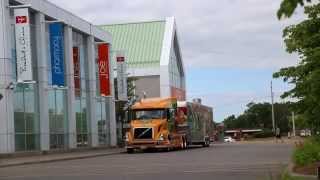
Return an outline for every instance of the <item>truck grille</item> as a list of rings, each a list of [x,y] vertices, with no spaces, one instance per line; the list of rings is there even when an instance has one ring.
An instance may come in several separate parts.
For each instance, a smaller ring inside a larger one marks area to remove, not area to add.
[[[135,128],[134,131],[134,138],[137,139],[152,139],[152,128]]]

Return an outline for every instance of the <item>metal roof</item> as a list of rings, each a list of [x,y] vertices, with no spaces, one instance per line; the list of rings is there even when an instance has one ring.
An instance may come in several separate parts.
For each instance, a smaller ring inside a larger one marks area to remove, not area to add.
[[[22,5],[23,4],[30,4],[32,9],[39,11],[50,17],[62,22],[80,31],[89,35],[93,35],[98,40],[106,42],[111,43],[112,39],[110,34],[109,33],[104,31],[92,24],[75,15],[70,12],[63,9],[50,2],[47,0],[14,0],[16,2]],[[11,1],[13,2],[13,0],[10,0]]]
[[[160,67],[161,50],[162,51],[166,20],[161,21],[156,21],[142,22],[121,24],[105,25],[100,26],[112,35],[113,39],[112,49],[116,51],[119,50],[124,51],[127,61],[129,68],[137,68],[156,67]]]

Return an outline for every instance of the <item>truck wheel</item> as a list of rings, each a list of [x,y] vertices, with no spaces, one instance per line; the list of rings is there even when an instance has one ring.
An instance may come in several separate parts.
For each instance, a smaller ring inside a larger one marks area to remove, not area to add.
[[[134,153],[134,149],[132,148],[127,148],[127,153],[130,154]]]
[[[206,147],[206,142],[201,142],[202,147]]]
[[[210,141],[206,141],[206,147],[210,147]]]

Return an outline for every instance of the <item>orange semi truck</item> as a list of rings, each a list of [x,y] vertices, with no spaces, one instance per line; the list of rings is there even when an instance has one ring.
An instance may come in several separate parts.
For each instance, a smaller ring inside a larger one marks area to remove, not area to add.
[[[210,142],[210,137],[213,133],[213,115],[212,108],[204,106],[199,103],[181,102],[174,98],[150,98],[146,99],[143,99],[135,103],[129,108],[128,115],[129,125],[126,134],[126,148],[128,153],[132,153],[135,149],[139,149],[143,150],[148,149],[162,149],[166,150],[179,149],[186,149],[189,145],[198,144],[202,145],[205,147],[209,146]]]

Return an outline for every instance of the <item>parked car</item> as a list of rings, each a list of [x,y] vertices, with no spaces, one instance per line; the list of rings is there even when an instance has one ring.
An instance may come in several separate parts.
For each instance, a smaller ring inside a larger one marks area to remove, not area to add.
[[[300,136],[303,137],[311,136],[311,130],[309,129],[304,129],[300,131]]]
[[[231,142],[235,142],[235,139],[231,138],[233,137],[227,136],[225,137],[224,138],[224,142],[231,143]]]

